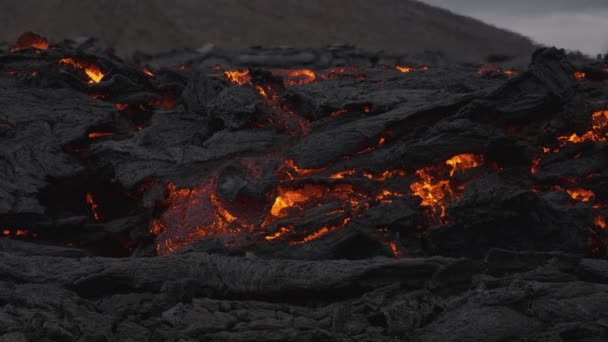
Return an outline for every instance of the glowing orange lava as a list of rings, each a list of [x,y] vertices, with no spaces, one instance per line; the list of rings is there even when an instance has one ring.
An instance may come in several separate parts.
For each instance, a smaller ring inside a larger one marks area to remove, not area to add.
[[[449,179],[453,176],[456,171],[464,172],[466,170],[480,166],[483,162],[482,156],[470,154],[460,154],[449,159],[443,164],[450,167],[449,171],[442,165],[428,167],[415,171],[419,180],[411,184],[410,188],[412,195],[417,196],[422,200],[420,205],[430,208],[432,212],[431,218],[441,223],[446,223],[446,206],[450,204],[460,197],[465,188],[452,186]]]
[[[566,192],[570,195],[572,199],[583,202],[590,202],[595,196],[595,195],[592,191],[581,188],[571,188],[566,190]]]
[[[396,68],[394,69],[396,69],[401,72],[404,73],[408,73],[412,71],[414,69],[412,68],[398,65],[394,67]]]
[[[101,138],[106,137],[113,136],[113,133],[109,132],[92,132],[88,134],[88,138],[91,139]]]
[[[153,72],[149,69],[147,68],[143,68],[143,73],[150,77],[154,77],[155,76]]]
[[[98,210],[98,206],[95,201],[93,195],[89,192],[87,192],[85,198],[86,196],[86,201],[90,208],[94,218],[94,220],[98,221],[100,220],[100,216]]]
[[[309,84],[315,82],[317,76],[315,72],[309,69],[286,70],[284,69],[276,69],[271,71],[275,75],[283,77],[285,86],[289,86]]]
[[[129,108],[129,105],[128,104],[124,104],[118,103],[115,105],[118,111],[123,111]]]
[[[320,238],[336,230],[345,226],[350,222],[351,218],[346,218],[337,224],[329,226],[325,226],[306,236],[300,240],[290,241],[290,244],[304,244],[309,242]]]
[[[601,215],[597,214],[594,219],[594,222],[596,226],[602,229],[606,229],[607,225],[606,218]]]
[[[403,73],[409,73],[415,71],[425,71],[429,70],[429,67],[425,66],[423,66],[417,69],[416,68],[398,65],[397,66],[396,64],[395,69]]]
[[[89,78],[88,83],[92,84],[93,83],[99,83],[104,79],[104,74],[101,70],[98,65],[92,62],[87,62],[79,60],[72,58],[62,58],[58,63],[62,65],[69,65],[76,68],[83,70]]]
[[[536,158],[538,159],[533,160],[530,169],[531,174],[536,174],[538,172],[540,163],[540,158]]]
[[[579,80],[584,79],[586,77],[586,73],[578,71],[577,70],[574,74],[574,77]]]
[[[557,137],[561,147],[569,143],[578,144],[586,141],[590,141],[599,142],[606,141],[608,137],[608,110],[604,110],[592,113],[592,125],[591,130],[585,133],[581,136],[575,133],[571,135]]]
[[[265,236],[265,240],[270,241],[278,239],[294,233],[294,231],[293,227],[280,227],[278,231],[272,234]]]
[[[249,70],[242,70],[244,71],[235,70],[231,71],[229,70],[224,72],[224,75],[226,79],[230,82],[235,84],[242,85],[251,83],[251,77],[249,73]]]
[[[450,177],[452,177],[456,171],[464,171],[471,168],[477,167],[483,163],[483,157],[472,154],[462,154],[453,157],[449,159],[445,162],[447,165],[451,166]]]
[[[238,221],[237,217],[223,205],[215,191],[215,182],[211,181],[192,189],[177,189],[175,185],[170,182],[167,186],[168,195],[167,200],[170,206],[161,219],[152,221],[149,231],[157,236],[157,250],[160,255],[169,255],[176,250],[193,242],[208,237],[229,236],[244,230],[248,231],[253,227]]]
[[[20,36],[16,43],[14,47],[10,49],[10,52],[15,52],[29,48],[33,48],[39,50],[47,50],[49,46],[48,40],[44,38],[39,35],[32,32],[26,32]]]

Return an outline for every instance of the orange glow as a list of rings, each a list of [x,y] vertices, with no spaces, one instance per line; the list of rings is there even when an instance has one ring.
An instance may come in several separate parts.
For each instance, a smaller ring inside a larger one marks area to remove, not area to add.
[[[83,70],[89,78],[89,84],[96,83],[100,83],[104,77],[103,73],[97,64],[90,62],[79,61],[72,58],[63,58],[57,63],[64,65],[69,65],[76,68]]]
[[[355,174],[356,174],[356,170],[344,170],[346,171],[341,171],[334,173],[329,176],[332,179],[342,179],[346,177],[347,176],[351,176]]]
[[[403,73],[409,73],[415,71],[425,71],[429,70],[429,67],[425,66],[420,67],[417,69],[412,67],[408,67],[399,65],[397,65],[396,64],[395,69]]]
[[[309,69],[289,70],[277,69],[271,71],[275,75],[283,77],[285,86],[289,86],[309,84],[315,82],[317,77],[314,71]]]
[[[540,158],[533,160],[531,167],[530,166],[530,171],[532,174],[536,174],[538,171],[539,170]]]
[[[47,50],[49,46],[48,40],[44,38],[39,35],[32,32],[26,32],[20,36],[16,43],[14,47],[10,49],[10,52],[15,52],[29,48],[33,48],[39,50]]]
[[[226,208],[216,193],[214,180],[191,189],[177,189],[175,185],[170,182],[167,186],[168,195],[167,202],[171,204],[161,219],[152,221],[149,231],[157,236],[157,250],[160,255],[168,255],[180,248],[207,237],[226,237],[244,231],[250,232],[252,225],[240,222],[232,212]]]
[[[389,170],[382,172],[378,174],[364,173],[364,177],[365,177],[372,180],[379,181],[384,181],[390,178],[397,176],[404,177],[407,173],[403,170],[398,169],[396,170]]]
[[[593,199],[595,195],[592,191],[581,188],[572,188],[566,190],[569,195],[570,195],[572,199],[583,202],[589,202]]]
[[[389,244],[390,247],[392,252],[395,257],[399,257],[400,255],[400,253],[396,243],[392,241],[390,241]]]
[[[376,194],[376,199],[381,202],[387,203],[391,203],[393,200],[393,198],[398,198],[403,196],[402,194],[395,192],[387,190],[382,190],[377,196]]]
[[[448,159],[445,163],[453,168],[450,172],[450,176],[451,178],[456,171],[462,171],[479,166],[483,161],[482,157],[471,154],[461,154]]]
[[[266,91],[262,86],[258,85],[255,86],[255,87],[259,94],[266,98],[270,98]]]
[[[403,170],[397,169],[395,170],[389,170],[381,172],[376,174],[367,172],[363,172],[362,176],[371,180],[380,181],[384,181],[390,178],[397,176],[404,177],[407,173]],[[343,171],[335,172],[328,177],[331,179],[343,179],[349,176],[353,176],[357,174],[357,170],[345,170]]]
[[[598,214],[595,218],[594,221],[595,225],[600,228],[602,229],[606,229],[607,225],[606,219],[602,216]]]
[[[291,180],[302,177],[322,172],[326,170],[326,168],[310,169],[303,169],[297,166],[293,160],[286,160],[276,171],[275,173],[280,180],[287,180],[287,179]]]
[[[586,77],[586,73],[578,71],[577,70],[574,74],[574,77],[579,80],[584,79]]]
[[[93,139],[105,137],[113,136],[113,133],[109,132],[91,132],[93,133],[89,133],[88,136],[89,139]]]
[[[154,77],[155,76],[153,72],[147,68],[145,68],[141,71],[143,71],[143,73],[151,77]]]
[[[410,187],[412,195],[420,197],[422,206],[430,208],[432,212],[431,218],[441,223],[446,223],[446,206],[452,203],[459,198],[464,190],[464,186],[455,187],[451,185],[450,179],[457,170],[463,172],[466,170],[480,166],[483,162],[482,156],[470,154],[460,154],[449,159],[443,164],[451,167],[449,172],[441,165],[428,167],[415,171],[419,181],[412,183]]]
[[[318,185],[306,184],[303,188],[294,190],[287,190],[280,186],[278,189],[279,193],[275,200],[270,212],[271,215],[275,217],[283,217],[287,216],[286,208],[287,209],[299,207],[297,208],[302,209],[297,205],[312,199],[318,199],[331,190],[323,186]]]
[[[123,111],[127,109],[128,109],[129,105],[128,104],[124,104],[118,103],[115,105],[118,111]]]
[[[325,226],[306,236],[302,240],[294,241],[290,242],[290,244],[304,244],[309,242],[320,238],[336,230],[345,226],[350,222],[351,218],[346,218],[341,222],[331,226]]]
[[[401,72],[404,73],[408,73],[412,71],[414,69],[412,68],[398,65],[394,67],[396,68],[394,69],[396,69]]]
[[[514,76],[518,74],[518,72],[513,70],[505,70],[502,72],[506,75],[510,76]]]
[[[6,229],[2,231],[3,235],[7,236],[11,234],[11,231],[10,230],[6,230]]]
[[[341,110],[335,111],[330,114],[331,117],[337,117],[342,115],[343,114],[349,112],[345,109],[343,109]]]
[[[439,216],[442,220],[446,214],[446,207],[445,203],[453,194],[450,184],[448,180],[441,180],[435,181],[431,175],[429,174],[427,170],[422,169],[417,171],[416,173],[420,180],[411,184],[410,187],[412,194],[421,198],[421,205],[432,208],[435,214],[439,211]]]
[[[94,220],[98,221],[100,220],[100,216],[98,212],[98,206],[95,202],[93,196],[90,192],[87,192],[86,195],[86,201],[87,203],[90,207],[91,211],[93,214]]]
[[[558,137],[557,139],[562,147],[563,146],[569,143],[578,144],[586,141],[590,141],[599,142],[606,141],[608,137],[608,110],[603,111],[597,111],[592,114],[592,126],[591,130],[587,132],[580,136],[575,133],[571,135]]]
[[[376,149],[386,144],[387,139],[391,134],[392,136],[392,132],[389,128],[383,132],[382,133],[378,139],[378,143],[374,146],[371,146],[364,149],[356,153],[359,154],[365,154],[371,152]]]
[[[270,241],[277,239],[278,239],[287,235],[295,233],[293,227],[280,227],[280,229],[276,232],[270,235],[265,236],[265,240]]]
[[[251,83],[251,77],[249,73],[249,70],[237,71],[239,70],[236,70],[232,71],[225,71],[224,74],[225,78],[230,82],[235,84],[242,85],[246,84]]]

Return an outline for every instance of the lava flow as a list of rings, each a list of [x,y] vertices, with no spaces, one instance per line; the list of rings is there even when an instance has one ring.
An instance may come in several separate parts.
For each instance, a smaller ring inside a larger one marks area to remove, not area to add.
[[[226,204],[218,193],[216,182],[212,181],[191,189],[178,189],[172,184],[168,185],[167,208],[163,215],[152,223],[150,231],[157,236],[157,249],[159,254],[166,255],[194,242],[206,238],[220,238],[230,245],[239,245],[245,236],[259,236],[266,241],[286,240],[291,244],[302,244],[315,240],[347,226],[353,220],[365,214],[371,207],[406,197],[398,188],[381,188],[375,191],[376,186],[371,186],[375,181],[379,184],[393,177],[406,177],[406,170],[396,169],[373,173],[357,169],[331,172],[327,172],[328,167],[313,169],[299,168],[294,161],[288,160],[276,169],[276,175],[280,182],[265,205],[256,207],[266,209],[255,211],[247,215],[240,215],[245,207],[237,201]],[[448,159],[441,165],[424,168],[415,172],[420,181],[410,184],[411,195],[422,197],[422,206],[433,209],[431,220],[437,223],[446,223],[445,207],[459,198],[465,188],[461,182],[454,186],[450,182],[451,177],[483,164],[483,157],[471,154],[461,154]],[[299,222],[313,210],[316,216],[330,223],[303,230],[297,227]],[[362,187],[347,182],[348,177],[359,177],[373,183]],[[334,182],[302,182],[307,176],[320,177],[324,176]]]
[[[58,61],[59,65],[64,65],[71,66],[75,68],[83,70],[88,77],[89,78],[88,83],[100,83],[103,79],[105,75],[104,74],[96,63],[73,58],[64,58]]]
[[[430,209],[431,213],[428,218],[432,221],[439,223],[447,223],[446,212],[446,206],[452,203],[462,195],[464,188],[461,186],[455,186],[449,182],[456,171],[463,172],[469,169],[482,165],[484,157],[472,154],[462,154],[453,157],[438,165],[424,168],[416,171],[419,181],[413,183],[409,186],[412,194],[421,198],[421,205]],[[449,166],[449,169],[445,166]]]
[[[565,136],[561,136],[557,138],[558,141],[562,147],[567,144],[571,143],[574,144],[578,144],[586,141],[590,141],[597,142],[606,141],[608,137],[608,110],[601,111],[597,111],[592,114],[591,123],[591,129],[580,136],[575,133]]]

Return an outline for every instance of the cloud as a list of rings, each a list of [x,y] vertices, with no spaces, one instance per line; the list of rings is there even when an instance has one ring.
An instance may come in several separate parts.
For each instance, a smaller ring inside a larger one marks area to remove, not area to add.
[[[454,12],[470,16],[498,27],[504,28],[524,35],[543,45],[554,46],[571,50],[578,50],[593,56],[599,53],[608,53],[608,19],[608,1],[600,1],[590,0],[575,3],[571,1],[541,1],[528,1],[527,4],[518,1],[512,2],[503,2],[485,1],[485,6],[476,0],[424,0],[424,2],[447,8]]]

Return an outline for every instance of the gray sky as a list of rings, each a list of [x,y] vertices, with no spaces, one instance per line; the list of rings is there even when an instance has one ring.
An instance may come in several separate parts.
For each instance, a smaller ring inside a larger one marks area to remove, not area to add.
[[[572,50],[578,50],[591,55],[608,52],[608,0],[419,0],[426,3],[448,9],[456,13],[474,17],[490,24],[522,34],[543,45],[551,45]]]

